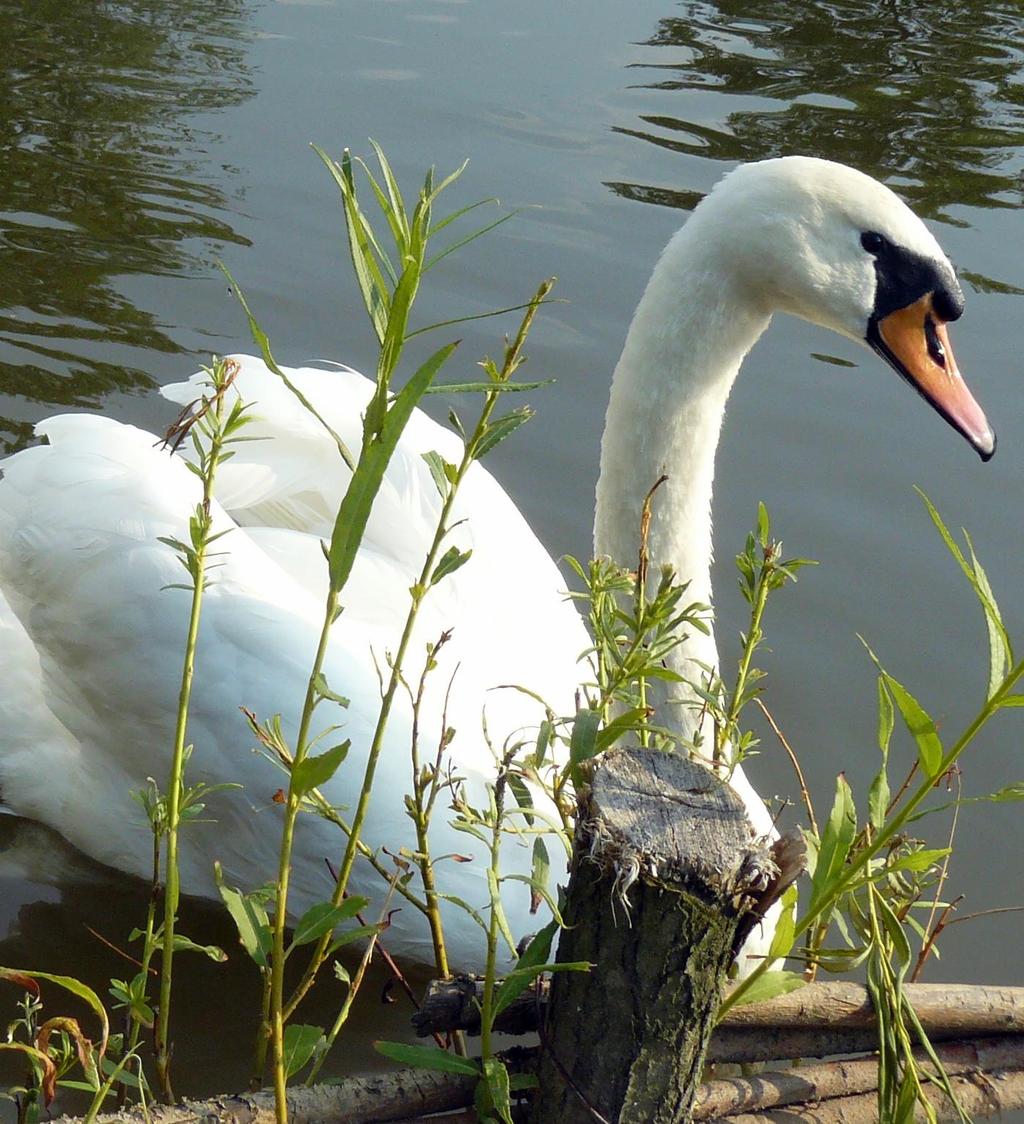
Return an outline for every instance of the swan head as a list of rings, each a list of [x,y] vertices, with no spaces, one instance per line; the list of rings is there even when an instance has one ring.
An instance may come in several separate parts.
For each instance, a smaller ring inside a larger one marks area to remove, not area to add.
[[[995,435],[960,374],[949,340],[947,325],[961,316],[965,302],[952,266],[928,228],[890,189],[857,170],[822,159],[786,157],[741,166],[723,179],[694,213],[698,228],[710,223],[719,228],[714,242],[730,255],[730,272],[745,289],[747,298],[768,313],[783,311],[824,326],[873,349],[910,384],[988,461],[995,451]]]

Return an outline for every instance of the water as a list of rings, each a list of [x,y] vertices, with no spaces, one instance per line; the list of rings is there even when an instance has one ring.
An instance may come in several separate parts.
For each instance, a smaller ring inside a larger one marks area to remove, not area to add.
[[[841,769],[862,793],[875,767],[873,674],[857,632],[935,713],[945,735],[959,730],[981,701],[987,672],[983,621],[964,582],[939,545],[912,485],[923,486],[952,525],[969,525],[1012,632],[1024,632],[1017,592],[1024,577],[1016,503],[1024,460],[1024,410],[1017,392],[1021,178],[1024,18],[1015,4],[791,3],[633,3],[296,2],[134,0],[90,6],[10,0],[0,5],[0,40],[7,44],[0,88],[0,393],[0,439],[11,449],[31,441],[31,422],[58,409],[95,409],[157,429],[171,418],[152,388],[190,372],[212,351],[251,350],[240,314],[213,262],[223,259],[244,287],[285,362],[336,356],[368,369],[371,346],[342,257],[340,215],[331,184],[306,142],[366,152],[369,135],[384,144],[405,184],[431,162],[446,170],[470,157],[460,199],[497,195],[520,215],[440,269],[421,309],[425,319],[479,312],[523,300],[543,277],[557,273],[563,304],[549,308],[532,336],[530,375],[557,375],[557,386],[536,396],[539,417],[491,463],[552,552],[587,554],[598,445],[610,373],[652,261],[687,209],[735,162],[799,151],[844,160],[888,181],[927,217],[964,278],[969,310],[953,335],[960,365],[1001,436],[999,455],[987,466],[868,353],[819,330],[781,318],[755,350],[731,400],[720,452],[715,507],[722,653],[743,622],[729,562],[763,498],[791,551],[821,560],[771,611],[770,704],[823,803]],[[9,819],[0,821],[11,869],[0,898],[0,962],[74,972],[97,986],[130,970],[89,928],[121,947],[143,912],[146,892],[64,855],[59,843]],[[252,973],[236,954],[228,968],[195,961],[178,1010],[177,1059],[199,1092],[244,1084],[253,1019]],[[966,913],[1021,902],[1024,830],[1013,804],[966,809],[950,884]],[[951,927],[929,978],[1017,982],[1023,919],[1013,913]],[[1021,777],[1016,715],[997,721],[965,763],[964,790],[978,795]],[[403,1034],[405,1009],[380,1006],[378,981],[368,988],[338,1070],[372,1065],[370,1038]],[[795,794],[789,771],[769,739],[750,770],[763,793]],[[218,910],[196,905],[184,920],[191,936],[235,948]],[[498,348],[497,328],[487,320],[466,327],[464,360]],[[77,861],[91,881],[68,892],[39,882],[66,861]],[[330,994],[302,1017],[326,1022]]]

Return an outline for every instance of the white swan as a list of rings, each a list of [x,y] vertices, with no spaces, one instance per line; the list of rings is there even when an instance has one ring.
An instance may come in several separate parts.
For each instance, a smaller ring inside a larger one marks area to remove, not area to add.
[[[776,310],[791,312],[872,346],[988,458],[996,439],[956,369],[945,326],[963,307],[951,266],[926,228],[892,192],[857,171],[816,159],[787,158],[741,167],[720,183],[665,249],[634,318],[614,379],[603,444],[595,523],[595,550],[627,562],[634,558],[641,500],[661,472],[670,476],[655,505],[650,541],[653,561],[673,563],[697,599],[710,600],[710,508],[714,458],[725,402],[741,362]],[[3,461],[0,500],[0,805],[54,827],[84,852],[122,870],[145,876],[151,846],[131,791],[165,773],[186,617],[185,594],[162,588],[180,580],[179,563],[157,536],[184,536],[197,485],[181,461],[155,449],[152,436],[101,417],[65,414],[38,425],[48,442]],[[274,869],[277,773],[251,750],[238,705],[282,716],[292,732],[320,624],[323,565],[318,539],[328,533],[345,478],[332,443],[258,360],[241,359],[240,394],[257,403],[258,430],[272,439],[243,445],[220,474],[218,524],[233,528],[205,606],[189,737],[196,745],[191,780],[242,779],[245,793],[219,796],[208,823],[190,826],[183,835],[184,880],[191,892],[212,894],[211,864],[219,858],[229,881],[247,888],[263,883]],[[458,508],[458,540],[474,557],[431,596],[419,627],[419,646],[453,626],[423,723],[432,744],[441,730],[443,686],[458,667],[446,720],[459,731],[450,755],[474,799],[493,768],[480,727],[483,706],[493,743],[538,721],[538,708],[519,692],[492,689],[512,682],[535,690],[570,714],[586,637],[557,570],[501,488],[479,467],[468,478]],[[353,700],[348,712],[317,715],[324,725],[340,721],[354,744],[349,760],[325,791],[339,805],[352,802],[379,696],[373,661],[394,645],[439,501],[421,454],[434,449],[456,460],[457,440],[421,414],[410,425],[376,506],[324,670],[333,689]],[[396,714],[363,838],[374,847],[414,844],[400,796],[409,789],[408,707]],[[329,867],[343,844],[335,829],[304,815],[296,852],[292,905],[296,912],[331,893]],[[303,369],[291,376],[353,446],[369,384],[353,372]],[[482,847],[441,820],[434,825],[433,854],[473,854],[473,863],[440,862],[439,887],[482,908],[486,902]],[[429,960],[428,929],[408,906],[395,917],[387,941],[397,955]],[[478,968],[482,947],[477,927],[452,905],[446,912],[454,965]],[[508,883],[505,907],[517,936],[537,929],[526,886]],[[681,671],[718,662],[713,638],[695,634],[675,658]],[[769,814],[739,770],[733,778],[760,833],[772,830]],[[503,857],[507,871],[527,872],[531,851],[511,840]],[[357,864],[355,890],[380,899],[380,876]],[[183,383],[164,392],[178,402],[193,398],[195,387]],[[698,711],[677,706],[678,721],[692,734]]]

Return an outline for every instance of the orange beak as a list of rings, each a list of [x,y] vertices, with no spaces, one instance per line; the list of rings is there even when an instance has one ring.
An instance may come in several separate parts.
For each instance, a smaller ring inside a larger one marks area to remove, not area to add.
[[[884,317],[873,324],[874,331],[869,331],[868,342],[903,377],[957,430],[969,441],[985,462],[995,453],[996,437],[984,414],[960,374],[949,340],[946,324],[934,311],[932,294],[928,293],[917,301]]]

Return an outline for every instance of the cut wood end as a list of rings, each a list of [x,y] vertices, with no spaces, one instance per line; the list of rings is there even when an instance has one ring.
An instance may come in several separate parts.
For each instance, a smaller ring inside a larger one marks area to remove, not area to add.
[[[583,857],[612,874],[622,895],[639,878],[661,887],[729,899],[738,911],[745,911],[776,883],[780,870],[766,842],[755,836],[741,800],[728,785],[703,766],[683,755],[632,748],[610,751],[591,762],[589,784],[580,801],[580,824],[584,846]]]

